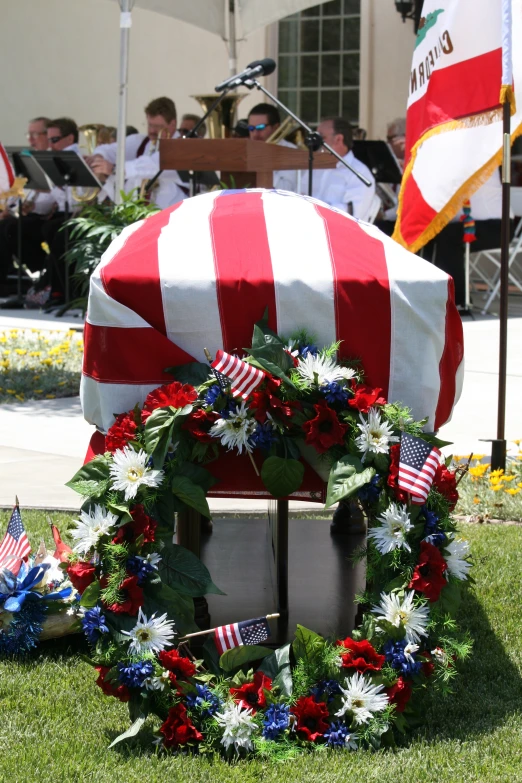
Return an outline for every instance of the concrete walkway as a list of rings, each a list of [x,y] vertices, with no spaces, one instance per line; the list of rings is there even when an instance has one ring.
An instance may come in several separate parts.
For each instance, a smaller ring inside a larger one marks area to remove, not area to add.
[[[0,406],[0,506],[11,506],[17,494],[23,507],[78,510],[81,498],[64,485],[81,466],[93,428],[85,422],[82,416],[79,398],[66,398],[4,405]],[[440,436],[455,443],[444,450],[448,453],[466,454],[470,452],[490,454],[490,445],[478,439],[496,437],[497,396],[498,384],[498,319],[487,316],[473,321],[466,317],[464,325],[466,365],[463,394],[455,410],[452,421],[440,430]],[[506,436],[512,439],[522,437],[522,318],[511,318],[509,322],[508,380],[507,387]],[[43,318],[26,318],[26,311],[22,314],[5,311],[0,315],[0,328],[25,326],[29,328],[81,328],[81,321]],[[216,499],[210,502],[211,509],[218,514],[266,512],[266,501]],[[310,511],[322,508],[316,504],[292,503],[293,510]]]

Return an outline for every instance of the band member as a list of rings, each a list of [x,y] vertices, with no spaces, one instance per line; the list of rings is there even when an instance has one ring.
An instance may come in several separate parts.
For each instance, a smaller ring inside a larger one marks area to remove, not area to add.
[[[269,138],[280,126],[280,117],[279,110],[273,105],[266,103],[262,103],[255,106],[250,112],[248,118],[248,128],[250,140],[266,142]],[[297,171],[293,170],[273,171],[273,188],[280,190],[285,190],[293,192],[298,192],[298,176]],[[296,145],[283,139],[277,142],[279,146],[287,147],[296,149]]]

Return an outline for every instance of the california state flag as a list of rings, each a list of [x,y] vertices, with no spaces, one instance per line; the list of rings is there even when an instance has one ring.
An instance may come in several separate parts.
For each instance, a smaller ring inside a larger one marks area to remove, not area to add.
[[[510,100],[512,107],[511,129],[513,140],[522,130],[522,0],[425,0],[414,52],[410,79],[407,118],[405,169],[402,182],[394,239],[414,252],[427,243],[457,214],[463,204],[493,173],[500,164],[502,152],[502,101]]]

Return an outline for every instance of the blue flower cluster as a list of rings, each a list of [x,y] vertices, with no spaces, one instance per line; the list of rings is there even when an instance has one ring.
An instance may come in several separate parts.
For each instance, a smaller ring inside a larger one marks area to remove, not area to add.
[[[322,384],[321,390],[326,400],[330,403],[339,403],[346,405],[350,395],[347,389],[342,385],[335,381],[333,382]]]
[[[433,511],[428,510],[426,506],[422,506],[422,511],[426,520],[424,530],[424,539],[428,542],[435,546],[443,546],[446,542],[446,535],[441,529],[438,524],[439,518]]]
[[[220,708],[222,703],[218,697],[206,686],[198,683],[196,686],[196,693],[188,693],[186,697],[186,704],[192,709],[199,709],[203,717],[209,717],[215,714]]]
[[[265,713],[263,724],[263,738],[271,740],[275,740],[283,730],[284,731],[289,725],[289,705],[281,703],[276,703],[269,706]]]
[[[381,475],[376,473],[370,482],[359,489],[357,495],[363,502],[374,503],[378,501],[380,492],[380,487]]]
[[[315,697],[316,701],[325,701],[328,703],[332,701],[336,694],[341,694],[340,684],[335,680],[322,680],[310,689],[310,693]]]
[[[335,747],[339,748],[345,746],[347,736],[349,736],[350,732],[347,726],[340,721],[332,721],[328,730],[324,735],[327,745],[333,748]]]
[[[304,360],[308,355],[317,356],[319,351],[318,347],[314,344],[304,344],[306,345],[299,346],[298,350],[300,355]]]
[[[0,656],[22,655],[37,646],[42,629],[42,625],[45,618],[47,607],[41,602],[32,600],[25,602],[19,611],[13,614],[9,625],[0,632]]]
[[[385,643],[383,650],[385,654],[387,662],[395,669],[400,670],[405,675],[411,675],[416,674],[420,671],[422,663],[415,660],[413,655],[406,656],[404,651],[407,644],[406,640],[394,641],[391,639]]]
[[[278,436],[268,421],[263,424],[259,423],[258,422],[256,430],[252,434],[249,439],[253,446],[260,449],[268,451],[274,441]]]
[[[153,566],[145,559],[139,556],[130,556],[127,561],[127,569],[129,573],[138,577],[138,584],[141,585],[155,570]]]
[[[95,646],[102,633],[109,633],[109,629],[106,623],[105,617],[102,613],[101,607],[98,606],[86,611],[82,619],[82,628],[89,642]]]
[[[212,406],[216,412],[220,414],[222,418],[228,418],[230,414],[235,412],[237,404],[229,395],[222,390],[220,386],[217,383],[209,388],[204,398],[206,404]],[[221,395],[226,403],[220,408],[216,406],[216,402]]]
[[[125,685],[132,688],[139,688],[143,685],[144,681],[152,675],[154,671],[154,666],[152,662],[148,660],[144,660],[136,663],[127,664],[121,663],[118,664],[118,678],[121,684]]]

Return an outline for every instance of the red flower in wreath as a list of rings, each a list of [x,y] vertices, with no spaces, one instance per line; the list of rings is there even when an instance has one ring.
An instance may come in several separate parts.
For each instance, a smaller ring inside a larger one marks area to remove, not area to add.
[[[393,686],[385,689],[390,704],[395,704],[396,712],[403,712],[411,697],[412,691],[412,683],[403,679],[402,675]]]
[[[400,455],[400,444],[396,444],[390,447],[390,464],[387,483],[393,490],[397,500],[402,503],[407,503],[408,499],[408,494],[398,486],[398,479]]]
[[[415,569],[411,580],[408,586],[423,594],[432,602],[437,601],[443,588],[447,583],[443,573],[447,570],[447,565],[439,550],[435,546],[428,542],[422,541],[419,561]]]
[[[111,605],[107,605],[108,610],[118,614],[128,614],[132,616],[137,615],[139,608],[143,605],[144,597],[142,588],[138,584],[138,577],[134,575],[126,578],[121,584],[119,589],[122,593],[123,599],[120,603],[115,603]],[[106,586],[106,580],[102,580],[102,587]]]
[[[134,418],[134,411],[128,413],[124,413],[117,416],[115,422],[108,430],[105,441],[105,449],[113,454],[117,449],[122,449],[131,441],[135,440],[136,432],[138,431],[138,427]]]
[[[163,745],[167,748],[177,748],[192,742],[199,742],[203,739],[203,735],[197,730],[187,713],[187,709],[183,704],[179,703],[170,709],[167,718],[160,728],[160,732],[164,735]]]
[[[429,651],[425,651],[418,656],[422,662],[421,669],[426,678],[430,678],[432,675],[435,668],[433,661],[433,657]]]
[[[162,666],[169,671],[169,676],[172,683],[175,685],[178,679],[185,680],[194,675],[196,671],[196,666],[191,660],[179,654],[178,650],[174,649],[169,651],[163,651],[159,653],[158,658]]]
[[[188,416],[182,426],[183,430],[188,430],[197,440],[203,443],[210,443],[215,441],[209,433],[212,426],[219,418],[219,414],[212,412],[207,413],[202,409],[198,409]]]
[[[347,427],[339,422],[337,415],[328,405],[323,399],[313,406],[316,412],[316,417],[304,423],[303,428],[306,434],[306,443],[314,447],[319,454],[323,453],[334,445],[343,443]]]
[[[145,401],[142,412],[142,421],[145,423],[150,414],[155,410],[159,408],[171,406],[175,408],[181,408],[193,402],[197,397],[197,392],[195,388],[188,384],[183,385],[176,381],[170,384],[162,386],[150,392]]]
[[[301,409],[301,405],[297,401],[291,402],[284,402],[277,396],[281,385],[281,380],[269,376],[264,389],[256,391],[250,396],[250,407],[255,410],[254,418],[263,424],[267,419],[268,412],[271,416],[287,418],[291,417],[295,408]]]
[[[459,496],[454,472],[447,469],[445,465],[442,462],[438,467],[434,477],[433,484],[434,488],[436,488],[450,504],[450,510],[453,510],[458,500]]]
[[[244,709],[251,709],[254,714],[258,709],[266,707],[266,697],[264,691],[272,689],[272,680],[260,671],[257,671],[254,675],[253,682],[247,683],[238,688],[230,688],[230,692],[236,702]]]
[[[128,702],[130,699],[130,692],[127,686],[123,685],[115,686],[113,683],[106,680],[106,677],[111,667],[101,666],[94,666],[99,675],[96,681],[96,683],[101,689],[104,694],[109,696],[113,696],[122,702]]]
[[[121,526],[113,539],[113,543],[120,543],[132,541],[143,535],[143,543],[152,543],[155,539],[155,533],[157,526],[157,522],[147,515],[142,504],[137,504],[130,512],[133,520]]]
[[[67,573],[70,580],[76,590],[82,594],[87,587],[95,580],[95,567],[90,563],[79,561],[79,562],[67,565]]]
[[[347,652],[341,652],[342,667],[346,669],[352,669],[359,672],[372,671],[377,671],[381,669],[385,661],[385,656],[378,653],[368,640],[356,641],[348,637],[346,639],[337,641],[337,646],[344,648]]]
[[[307,741],[312,742],[317,742],[328,728],[328,724],[327,719],[329,714],[327,705],[323,702],[317,702],[313,696],[301,697],[293,707],[291,711],[297,718],[295,727],[300,736]]]
[[[352,380],[352,387],[354,395],[348,402],[350,406],[364,413],[368,413],[369,409],[375,405],[383,405],[386,403],[386,399],[380,395],[382,394],[382,388],[374,388],[364,385],[358,385]]]

